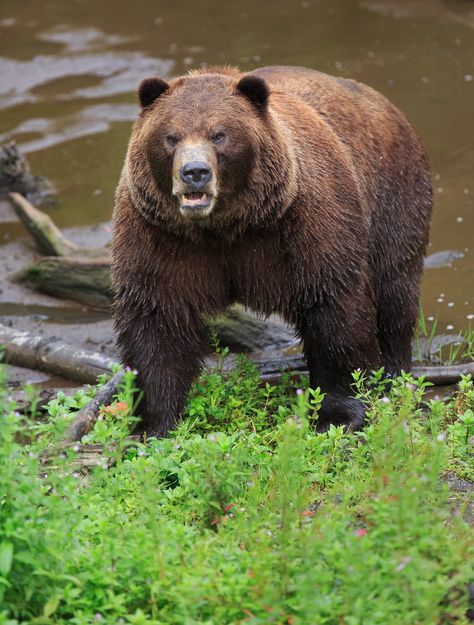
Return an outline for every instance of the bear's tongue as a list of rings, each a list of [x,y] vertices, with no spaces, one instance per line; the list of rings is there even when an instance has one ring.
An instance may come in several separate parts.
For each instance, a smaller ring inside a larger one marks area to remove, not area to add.
[[[182,200],[182,206],[191,207],[200,205],[208,203],[208,195],[205,193],[200,193],[194,192],[196,193],[188,193],[183,195]]]

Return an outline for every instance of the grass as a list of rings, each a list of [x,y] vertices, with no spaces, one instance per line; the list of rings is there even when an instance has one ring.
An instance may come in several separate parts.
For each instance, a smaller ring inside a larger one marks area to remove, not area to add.
[[[435,341],[439,335],[438,320],[435,318],[430,322],[425,316],[421,307],[414,341],[414,352],[413,357],[415,362],[440,365],[441,364],[451,365],[461,362],[472,362],[474,359],[474,330],[471,326],[467,329],[459,332],[454,336],[452,341],[447,344],[439,343],[435,349]]]
[[[453,500],[444,478],[450,473],[474,482],[474,387],[470,378],[464,378],[455,396],[446,401],[422,402],[425,383],[405,375],[388,387],[380,370],[367,380],[360,372],[355,375],[355,388],[368,407],[369,421],[363,433],[348,434],[338,427],[318,435],[314,428],[322,395],[284,377],[280,385],[260,387],[256,369],[242,358],[236,370],[227,373],[219,367],[199,380],[189,398],[187,417],[170,438],[132,445],[126,436],[132,418],[126,406],[133,405],[133,375],[128,373],[117,403],[105,410],[87,441],[104,443],[104,454],[114,460],[111,469],[104,463],[85,476],[74,471],[75,448],[57,452],[57,444],[73,412],[89,398],[86,392],[69,399],[61,395],[48,405],[48,422],[18,414],[0,380],[0,625],[32,624],[235,625],[467,625],[468,585],[473,582],[474,543],[464,500]],[[53,466],[44,463],[45,454],[56,449]]]

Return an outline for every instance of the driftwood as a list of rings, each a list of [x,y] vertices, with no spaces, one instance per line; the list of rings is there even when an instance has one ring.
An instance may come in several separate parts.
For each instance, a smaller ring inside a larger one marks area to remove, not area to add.
[[[112,372],[112,368],[116,364],[113,360],[95,352],[78,349],[58,339],[35,336],[30,333],[9,328],[0,324],[0,344],[4,349],[7,360],[14,364],[42,370],[85,383],[95,383],[99,375]],[[66,442],[78,440],[91,429],[102,405],[110,403],[117,391],[123,372],[119,371],[97,394],[91,402],[77,413],[65,437]],[[262,383],[276,383],[281,377],[282,373],[292,371],[306,375],[306,363],[303,357],[297,356],[287,357],[275,353],[270,358],[262,351],[259,355],[255,355],[251,358],[259,370]],[[436,385],[452,384],[460,380],[461,375],[474,374],[474,362],[459,365],[418,367],[413,367],[412,372],[415,377],[423,376]],[[213,361],[208,361],[207,368],[213,365]],[[231,359],[228,366],[232,366]]]
[[[101,258],[63,257],[51,257],[42,258],[22,269],[11,277],[13,281],[22,283],[41,292],[61,298],[74,300],[94,308],[108,309],[112,303],[113,297],[110,274],[110,260],[106,257]]]
[[[75,347],[55,337],[46,337],[34,335],[28,332],[14,329],[0,324],[0,345],[5,355],[6,361],[16,365],[40,370],[82,383],[96,383],[98,376],[105,373],[111,373],[115,361],[101,354]]]
[[[10,192],[17,192],[22,194],[29,200],[38,204],[57,205],[56,192],[51,182],[45,177],[32,174],[27,160],[19,151],[14,142],[10,142],[0,148],[0,198]]]
[[[67,240],[48,215],[35,207],[19,193],[13,192],[8,195],[11,204],[17,216],[33,238],[40,253],[49,256],[66,256],[72,254],[76,254],[80,248],[73,243]]]
[[[116,361],[99,353],[77,348],[55,337],[45,337],[14,329],[0,324],[0,345],[4,351],[7,361],[12,364],[53,373],[69,379],[84,383],[95,383],[98,376],[104,373],[111,373]],[[288,371],[307,373],[305,359],[301,356],[287,356],[279,352],[270,354],[263,351],[250,357],[259,370],[263,381],[279,379],[282,373]],[[414,366],[411,371],[415,377],[423,376],[435,385],[446,385],[456,383],[463,375],[474,374],[474,361],[455,365],[439,366]],[[207,367],[212,366],[212,361],[208,361]]]
[[[32,237],[40,253],[47,256],[77,256],[83,258],[102,258],[109,253],[103,248],[87,248],[79,246],[67,239],[46,213],[38,209],[19,193],[13,192],[7,195],[16,214],[27,230]]]
[[[439,386],[449,385],[459,382],[462,375],[470,375],[474,376],[474,362],[468,362],[455,365],[437,366],[413,366],[411,372],[415,378],[423,377],[434,385]],[[295,356],[271,359],[261,359],[257,356],[256,358],[251,358],[257,366],[260,372],[260,378],[262,382],[275,383],[280,379],[283,372],[293,371],[306,375],[308,374],[306,361],[303,357]]]
[[[78,441],[91,430],[98,416],[101,406],[110,404],[113,398],[117,394],[119,384],[123,377],[123,371],[119,371],[100,389],[92,400],[84,407],[75,414],[73,422],[70,425],[64,438],[65,441]]]
[[[17,193],[10,193],[8,196],[16,214],[34,240],[38,251],[45,256],[24,268],[12,276],[13,281],[20,282],[41,292],[61,298],[71,299],[95,308],[109,308],[113,299],[110,274],[110,255],[106,248],[87,248],[81,247],[68,240],[56,226],[49,216],[35,207],[21,195]]]

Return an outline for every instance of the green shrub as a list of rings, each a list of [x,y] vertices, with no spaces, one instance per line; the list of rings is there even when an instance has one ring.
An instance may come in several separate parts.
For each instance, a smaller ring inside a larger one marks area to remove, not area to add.
[[[224,625],[228,624],[349,625],[466,625],[467,585],[473,581],[473,540],[462,506],[452,503],[443,475],[451,471],[469,480],[473,475],[473,383],[465,377],[454,399],[422,404],[423,383],[404,375],[389,388],[379,371],[366,381],[360,373],[355,374],[356,390],[368,406],[369,421],[363,433],[348,434],[338,427],[319,435],[313,429],[322,395],[285,379],[277,386],[260,386],[256,369],[242,358],[236,370],[226,373],[222,367],[201,378],[191,392],[185,420],[170,438],[131,445],[125,437],[132,415],[122,413],[119,422],[106,412],[86,441],[104,443],[104,452],[116,463],[108,469],[106,461],[84,477],[74,469],[75,448],[59,451],[57,445],[72,412],[87,400],[87,394],[71,400],[59,397],[49,405],[49,423],[38,423],[17,414],[0,381],[0,625],[23,623],[41,624]],[[118,401],[132,405],[133,377],[130,373]]]

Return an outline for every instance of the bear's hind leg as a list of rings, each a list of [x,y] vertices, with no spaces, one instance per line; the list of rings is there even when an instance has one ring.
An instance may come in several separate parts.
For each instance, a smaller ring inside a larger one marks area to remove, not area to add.
[[[388,374],[397,375],[403,370],[410,371],[412,356],[411,345],[419,313],[419,298],[425,251],[428,241],[432,199],[429,169],[417,138],[403,125],[406,145],[411,147],[405,158],[396,159],[394,166],[378,177],[379,188],[372,213],[371,234],[371,247],[369,255],[373,289],[377,311],[377,333],[381,351],[381,363]],[[398,165],[406,160],[404,167]]]
[[[418,318],[420,284],[422,272],[423,259],[421,256],[416,262],[409,264],[409,272],[406,268],[397,270],[394,277],[393,270],[389,275],[379,269],[374,287],[377,311],[377,333],[381,354],[381,363],[389,375],[399,375],[402,370],[407,372],[411,370],[412,356],[412,342]]]
[[[353,370],[360,369],[368,371],[378,368],[380,364],[379,346],[377,341],[375,308],[367,288],[355,289],[343,298],[336,298],[333,302],[322,305],[315,304],[300,317],[296,325],[298,331],[304,342],[304,350],[310,373],[310,386],[314,388],[319,387],[325,395],[318,417],[318,430],[322,431],[327,430],[330,424],[345,425],[351,430],[361,429],[365,420],[365,406],[353,396],[351,388]]]

